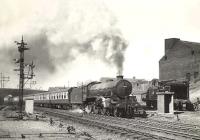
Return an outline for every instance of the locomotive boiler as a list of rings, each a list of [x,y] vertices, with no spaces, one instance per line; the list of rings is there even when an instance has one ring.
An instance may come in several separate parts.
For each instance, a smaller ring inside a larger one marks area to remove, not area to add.
[[[132,89],[132,85],[129,81],[125,80],[124,80],[122,76],[117,76],[117,79],[115,80],[111,80],[104,82],[95,84],[90,87],[88,93],[88,98],[94,98],[92,97],[102,96],[108,98],[114,98],[119,97],[117,98],[124,99],[126,97],[128,97],[131,93]]]

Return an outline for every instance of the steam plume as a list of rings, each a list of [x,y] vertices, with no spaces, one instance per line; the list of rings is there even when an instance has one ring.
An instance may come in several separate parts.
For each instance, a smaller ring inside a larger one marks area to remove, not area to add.
[[[24,36],[24,40],[28,43],[28,47],[30,47],[30,51],[26,51],[25,58],[26,63],[29,63],[33,60],[36,66],[35,72],[37,76],[43,79],[48,76],[57,73],[58,68],[67,67],[72,69],[71,62],[77,59],[82,54],[95,59],[101,60],[109,66],[116,68],[118,73],[122,73],[123,69],[124,53],[127,47],[127,44],[125,40],[117,27],[116,28],[117,21],[116,17],[107,8],[104,3],[98,0],[84,0],[86,1],[78,0],[52,0],[49,2],[48,9],[44,9],[46,2],[41,3],[41,0],[37,0],[29,2],[25,0],[15,0],[14,3],[4,0],[4,4],[8,7],[3,10],[4,15],[0,13],[0,20],[3,23],[0,29],[6,33],[0,34],[0,38],[4,38],[10,42],[5,45],[1,43],[0,48],[1,52],[0,57],[1,62],[0,66],[6,68],[13,69],[9,74],[12,73],[15,66],[12,60],[19,57],[19,54],[13,41],[20,41],[22,33]],[[21,8],[19,3],[22,1],[26,4],[27,9]],[[11,3],[17,6],[10,7]],[[21,17],[25,12],[26,14]],[[4,13],[10,13],[7,15]]]

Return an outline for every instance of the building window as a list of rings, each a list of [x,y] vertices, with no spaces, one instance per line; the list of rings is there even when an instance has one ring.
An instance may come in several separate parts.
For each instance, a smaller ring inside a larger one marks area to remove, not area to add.
[[[165,54],[164,59],[167,60],[167,56]]]
[[[190,73],[186,73],[186,80],[190,81]]]
[[[198,72],[194,72],[194,78],[196,79],[198,77],[199,73]]]
[[[193,49],[191,52],[191,53],[193,56],[195,52],[194,51]]]

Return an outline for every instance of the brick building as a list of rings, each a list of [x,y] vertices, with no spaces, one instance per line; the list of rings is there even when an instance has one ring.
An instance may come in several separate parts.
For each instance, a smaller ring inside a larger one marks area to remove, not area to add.
[[[162,80],[167,80],[171,79],[184,80],[188,79],[191,80],[197,80],[199,79],[200,69],[200,43],[189,42],[187,41],[183,41],[177,38],[171,38],[169,39],[165,39],[165,52],[164,56],[160,59],[159,64],[159,79]]]

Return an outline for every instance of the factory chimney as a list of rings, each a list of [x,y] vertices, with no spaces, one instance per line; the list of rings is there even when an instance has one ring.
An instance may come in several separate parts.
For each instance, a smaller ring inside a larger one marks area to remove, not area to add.
[[[123,75],[118,75],[116,76],[117,80],[122,80],[123,79]]]

